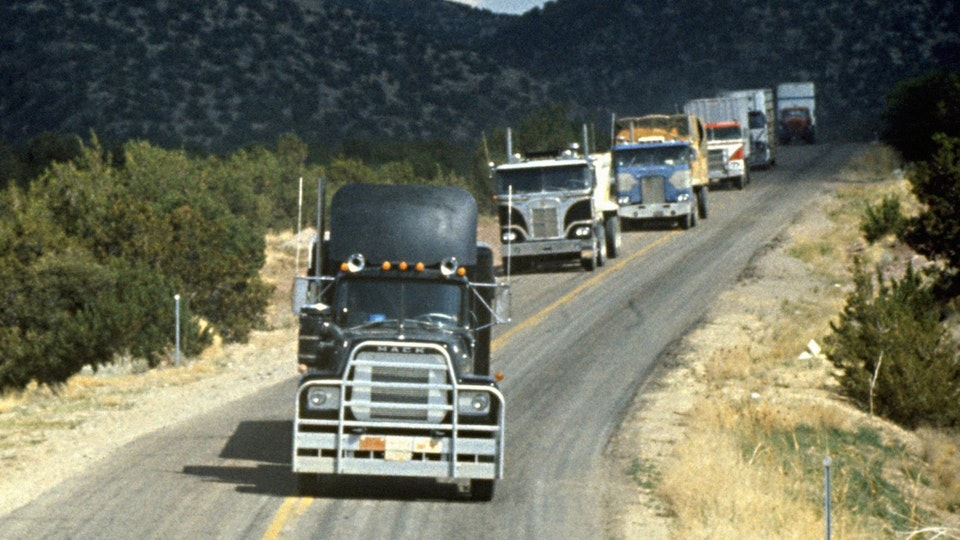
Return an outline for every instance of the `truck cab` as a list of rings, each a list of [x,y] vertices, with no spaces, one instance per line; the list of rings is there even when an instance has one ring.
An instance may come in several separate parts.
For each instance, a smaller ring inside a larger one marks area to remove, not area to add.
[[[494,278],[492,248],[476,241],[476,206],[472,196],[459,188],[352,184],[338,190],[331,203],[330,238],[314,242],[309,275],[296,279],[294,308],[300,319],[298,361],[302,375],[296,393],[292,465],[302,494],[314,493],[326,475],[364,475],[444,478],[469,482],[470,495],[477,501],[491,500],[495,481],[503,476],[505,401],[496,376],[490,374],[490,328],[503,318],[496,305],[505,301],[504,287]]]
[[[745,128],[737,121],[721,121],[719,122],[709,122],[705,124],[707,132],[708,165],[710,182],[734,185],[738,189],[742,190],[748,181],[748,168],[746,164],[746,158],[745,145],[749,138],[744,136]]]
[[[788,144],[795,140],[802,141],[812,145],[815,141],[815,137],[811,114],[809,109],[805,107],[788,107],[780,110],[779,125],[779,136],[781,144]]]
[[[619,215],[624,221],[659,220],[676,221],[684,230],[696,226],[698,217],[706,217],[706,194],[709,181],[704,126],[696,116],[682,115],[650,115],[642,117],[616,119],[616,142],[612,152],[614,169],[618,193]]]
[[[503,256],[504,270],[532,268],[537,262],[576,260],[589,272],[605,264],[606,259],[619,256],[621,235],[617,206],[611,191],[610,153],[586,155],[580,152],[577,144],[562,152],[530,154],[525,157],[513,156],[508,162],[492,168],[492,177],[495,185]]]

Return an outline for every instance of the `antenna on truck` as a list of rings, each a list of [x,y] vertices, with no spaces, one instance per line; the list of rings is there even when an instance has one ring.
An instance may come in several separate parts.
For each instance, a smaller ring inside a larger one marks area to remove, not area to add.
[[[303,177],[300,175],[298,186],[298,210],[297,219],[296,242],[295,271],[295,275],[299,273],[300,269],[299,266],[301,245],[302,213],[303,187]]]
[[[585,122],[582,126],[583,149],[584,157],[585,159],[589,160],[589,147],[588,142],[589,144],[588,131],[587,125]]]
[[[316,225],[317,235],[315,246],[316,251],[313,256],[315,257],[315,268],[318,274],[322,275],[324,266],[322,258],[323,256],[324,224],[324,207],[326,198],[325,194],[326,188],[326,183],[324,177],[318,178],[317,199],[317,221]]]
[[[612,150],[616,143],[616,126],[615,128],[616,120],[616,113],[611,113],[610,141],[610,147]]]

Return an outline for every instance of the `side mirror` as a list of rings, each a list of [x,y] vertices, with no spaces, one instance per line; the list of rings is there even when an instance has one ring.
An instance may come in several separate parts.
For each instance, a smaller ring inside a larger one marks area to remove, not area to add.
[[[306,303],[306,299],[309,286],[309,281],[307,278],[299,277],[295,277],[293,282],[291,302],[292,306],[292,312],[296,315],[300,313],[301,309]]]
[[[496,286],[493,301],[493,313],[496,324],[511,322],[511,300],[512,296],[509,283],[498,283]]]
[[[321,284],[317,278],[301,277],[295,277],[292,289],[292,311],[294,315],[299,315],[303,308],[312,305],[323,306],[319,309],[325,309],[328,307],[316,303],[319,297],[319,288]]]

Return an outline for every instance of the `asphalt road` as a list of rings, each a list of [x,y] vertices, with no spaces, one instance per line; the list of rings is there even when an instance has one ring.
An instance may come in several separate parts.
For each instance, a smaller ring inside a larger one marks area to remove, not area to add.
[[[458,494],[458,485],[417,479],[341,478],[327,484],[316,498],[297,498],[290,466],[293,379],[170,428],[147,435],[123,447],[79,477],[67,481],[26,506],[0,519],[0,538],[584,538],[616,536],[615,512],[622,497],[629,496],[626,474],[611,473],[604,451],[634,396],[666,350],[697,323],[720,293],[733,285],[750,260],[791,223],[807,199],[826,188],[833,174],[864,146],[824,145],[781,148],[777,168],[756,173],[744,192],[731,189],[710,191],[710,217],[691,230],[649,227],[624,233],[623,254],[591,274],[576,267],[549,269],[512,277],[513,323],[496,328],[493,368],[506,374],[502,385],[507,401],[506,472],[491,503],[473,503]]]

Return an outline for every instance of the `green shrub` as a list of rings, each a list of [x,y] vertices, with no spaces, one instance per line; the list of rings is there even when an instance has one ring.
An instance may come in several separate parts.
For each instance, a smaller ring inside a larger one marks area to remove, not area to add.
[[[943,303],[960,296],[960,202],[960,138],[938,134],[932,138],[938,148],[929,160],[919,163],[909,178],[913,192],[923,207],[918,215],[907,220],[900,238],[918,253],[945,265],[934,293]]]
[[[923,425],[938,427],[960,425],[960,411],[956,406],[960,393],[960,348],[940,322],[940,308],[931,291],[919,273],[909,268],[901,280],[887,280],[880,269],[876,269],[876,281],[879,285],[875,292],[874,278],[863,269],[861,261],[857,260],[854,273],[855,289],[848,298],[838,322],[831,324],[832,333],[825,338],[827,357],[838,369],[837,376],[843,391],[862,408],[911,428]]]
[[[860,230],[865,240],[872,244],[876,242],[885,236],[890,235],[898,236],[904,229],[906,220],[900,211],[900,199],[895,193],[884,197],[878,205],[867,205],[861,220]]]

